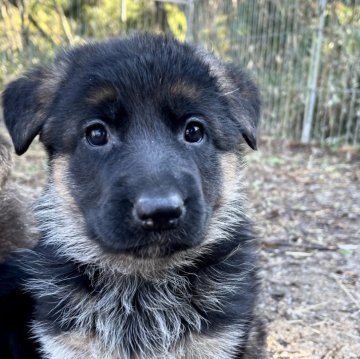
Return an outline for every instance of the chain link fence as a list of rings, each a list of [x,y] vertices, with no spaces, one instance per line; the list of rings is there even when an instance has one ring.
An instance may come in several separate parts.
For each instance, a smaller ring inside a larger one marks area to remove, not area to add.
[[[98,39],[141,31],[169,32],[181,40],[192,41],[213,50],[223,58],[246,68],[255,78],[261,88],[264,103],[262,134],[305,142],[315,142],[323,145],[340,146],[345,144],[360,147],[360,0],[337,1],[323,0],[180,0],[167,1],[133,0],[0,0],[0,87],[13,78],[30,65],[51,59],[57,47],[80,43],[85,39]]]

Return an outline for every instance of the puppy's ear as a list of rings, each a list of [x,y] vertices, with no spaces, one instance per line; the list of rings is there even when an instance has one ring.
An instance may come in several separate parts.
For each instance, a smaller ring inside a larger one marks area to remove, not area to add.
[[[39,134],[48,114],[48,110],[53,100],[57,86],[57,79],[50,67],[37,67],[18,79],[9,84],[2,95],[2,103],[5,123],[8,129],[12,139],[16,153],[20,155],[26,152],[29,146],[37,134]]]
[[[216,78],[219,87],[228,104],[231,117],[239,130],[239,132],[250,147],[255,150],[257,149],[257,130],[260,119],[260,111],[261,103],[259,90],[253,81],[249,78],[247,74],[231,65],[222,63],[215,55],[201,49],[198,53],[202,61],[209,66],[210,74]]]
[[[235,121],[239,129],[241,134],[246,142],[253,150],[257,150],[257,130],[260,120],[260,114],[261,102],[259,90],[253,81],[243,72],[236,69],[230,65],[226,65],[225,70],[226,76],[225,81],[226,87],[223,89],[224,95],[227,99],[229,104],[232,117]]]

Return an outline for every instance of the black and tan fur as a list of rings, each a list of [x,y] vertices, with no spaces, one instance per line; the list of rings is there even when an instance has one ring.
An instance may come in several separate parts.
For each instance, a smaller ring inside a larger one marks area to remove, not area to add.
[[[24,326],[30,330],[27,345],[33,344],[35,354],[46,358],[201,359],[261,358],[263,354],[262,331],[254,311],[258,289],[256,243],[250,219],[246,216],[246,200],[240,176],[243,156],[242,141],[256,149],[256,129],[259,118],[259,96],[256,87],[246,75],[219,61],[214,55],[160,36],[142,35],[131,38],[84,46],[61,54],[51,66],[38,68],[9,85],[3,96],[5,120],[18,154],[24,153],[38,132],[49,155],[49,181],[36,211],[42,239],[35,249],[14,257],[3,268],[16,278],[18,284],[0,292],[2,300],[14,312],[7,298],[17,294],[34,308],[23,316]],[[108,136],[100,145],[94,138],[98,133]],[[200,140],[192,136],[197,130]]]

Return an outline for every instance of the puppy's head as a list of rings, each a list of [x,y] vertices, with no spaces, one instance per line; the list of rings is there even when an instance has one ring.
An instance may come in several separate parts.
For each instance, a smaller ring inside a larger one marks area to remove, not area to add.
[[[127,39],[116,39],[103,43],[86,45],[66,52],[59,56],[51,66],[37,68],[8,86],[3,95],[4,117],[17,153],[23,154],[38,133],[50,157],[50,181],[61,198],[62,207],[57,210],[76,213],[72,221],[83,221],[89,243],[96,243],[104,253],[123,254],[139,257],[166,257],[200,245],[205,240],[211,220],[221,202],[226,182],[226,171],[220,162],[237,152],[240,142],[245,141],[251,148],[256,149],[256,129],[259,117],[259,95],[255,86],[246,75],[219,61],[211,54],[160,36],[143,35]]]

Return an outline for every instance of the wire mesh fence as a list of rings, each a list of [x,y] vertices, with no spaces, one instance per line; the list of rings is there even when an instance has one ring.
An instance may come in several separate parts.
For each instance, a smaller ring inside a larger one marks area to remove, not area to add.
[[[140,31],[150,31],[170,33],[181,40],[187,39],[212,49],[222,57],[246,68],[255,78],[261,87],[264,105],[262,130],[264,134],[306,142],[314,142],[331,145],[349,144],[360,147],[360,0],[331,1],[327,0],[176,0],[169,1],[132,0],[0,0],[0,87],[13,78],[30,65],[49,60],[58,47],[80,43],[85,39],[97,39]]]
[[[346,143],[359,146],[360,139],[360,1],[301,1],[293,0],[271,1],[266,0],[214,1],[210,12],[205,1],[195,1],[194,22],[194,40],[212,47],[223,56],[249,69],[255,76],[262,89],[264,103],[263,122],[263,132],[270,135],[289,138],[305,142],[314,141],[324,144],[335,144]]]

